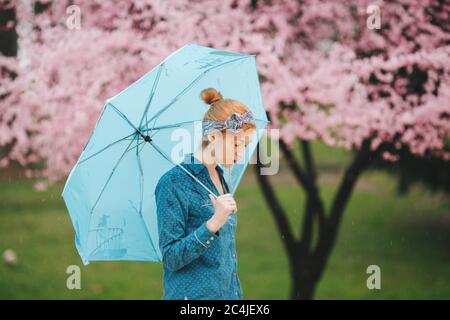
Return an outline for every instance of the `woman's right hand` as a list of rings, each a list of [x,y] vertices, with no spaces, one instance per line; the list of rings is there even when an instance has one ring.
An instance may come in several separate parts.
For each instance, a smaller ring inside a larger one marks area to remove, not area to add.
[[[232,211],[237,212],[237,206],[235,200],[230,193],[219,196],[216,200],[210,193],[209,196],[214,206],[215,211],[212,217],[207,221],[206,226],[211,233],[216,233],[226,222]]]

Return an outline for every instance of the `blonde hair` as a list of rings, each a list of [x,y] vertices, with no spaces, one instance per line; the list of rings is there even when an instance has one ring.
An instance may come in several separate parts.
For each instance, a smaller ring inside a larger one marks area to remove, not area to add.
[[[229,99],[224,99],[219,91],[213,88],[207,88],[202,90],[200,94],[201,99],[207,104],[209,105],[209,109],[204,116],[204,120],[224,121],[234,112],[241,114],[245,112],[250,111],[248,107],[239,100]],[[256,125],[245,123],[243,126],[243,130],[251,129],[256,129]],[[207,140],[202,142],[204,146],[208,144]]]

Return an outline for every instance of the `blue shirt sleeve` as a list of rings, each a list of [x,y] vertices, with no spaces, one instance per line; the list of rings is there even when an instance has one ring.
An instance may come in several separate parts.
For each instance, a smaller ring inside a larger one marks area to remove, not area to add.
[[[204,253],[211,245],[219,235],[208,231],[205,220],[199,227],[189,234],[186,234],[186,226],[189,209],[189,198],[185,195],[183,190],[176,184],[165,180],[159,182],[155,190],[155,196],[157,207],[158,228],[159,236],[159,244],[163,257],[163,262],[169,270],[175,271],[180,269]]]

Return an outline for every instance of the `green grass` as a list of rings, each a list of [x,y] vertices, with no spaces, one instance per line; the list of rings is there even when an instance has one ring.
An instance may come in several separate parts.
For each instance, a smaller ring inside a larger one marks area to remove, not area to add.
[[[320,299],[450,299],[450,217],[449,202],[441,195],[434,195],[419,187],[414,188],[408,196],[400,197],[395,192],[395,181],[386,174],[378,172],[367,172],[360,180],[347,208],[336,245],[324,276],[318,287],[316,297]],[[44,192],[33,191],[30,181],[9,179],[0,181],[0,253],[9,248],[13,249],[18,256],[18,264],[11,267],[0,261],[0,298],[13,299],[19,298],[94,299],[116,298],[123,299],[160,299],[162,292],[162,269],[160,264],[133,262],[94,262],[86,267],[82,265],[74,246],[74,233],[60,194],[63,186],[57,184]],[[249,168],[236,196],[239,206],[239,219],[237,241],[239,272],[245,299],[287,299],[289,295],[290,278],[287,259],[272,217],[253,178],[253,168]],[[294,233],[298,236],[301,210],[304,205],[304,197],[289,175],[288,178],[272,178],[277,185],[277,191],[289,215]],[[381,290],[369,291],[366,286],[366,268],[373,264],[381,266]],[[66,285],[66,267],[73,264],[81,266],[81,290],[67,290]],[[322,195],[329,204],[336,189],[337,174],[328,172],[321,181]],[[325,166],[340,165],[349,155],[332,157],[326,148],[314,146],[316,152],[323,155],[319,159],[327,159]]]

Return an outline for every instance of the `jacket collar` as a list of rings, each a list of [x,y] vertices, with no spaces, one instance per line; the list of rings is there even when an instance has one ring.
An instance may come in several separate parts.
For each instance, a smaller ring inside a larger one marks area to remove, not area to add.
[[[184,156],[184,158],[183,165],[195,174],[197,174],[204,170],[207,170],[207,167],[198,159],[192,154],[194,153],[189,153]],[[223,169],[220,165],[215,166],[220,172],[223,175],[224,170]]]

